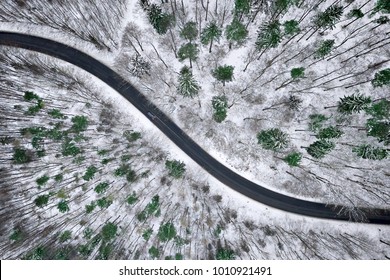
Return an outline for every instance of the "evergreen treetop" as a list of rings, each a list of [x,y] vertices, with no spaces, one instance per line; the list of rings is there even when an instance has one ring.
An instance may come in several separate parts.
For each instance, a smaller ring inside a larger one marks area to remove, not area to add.
[[[301,31],[299,25],[298,21],[294,20],[289,20],[283,23],[284,30],[284,33],[287,35],[293,35],[300,32]]]
[[[293,152],[289,154],[284,158],[283,159],[287,164],[294,167],[299,166],[299,164],[302,158],[302,154],[298,152]]]
[[[264,24],[259,28],[258,35],[257,39],[255,44],[257,49],[260,50],[272,48],[275,48],[280,42],[282,38],[282,32],[281,34],[280,24],[278,20],[274,20],[272,21]]]
[[[269,129],[260,131],[257,135],[258,142],[264,149],[276,151],[283,149],[287,147],[289,142],[287,133],[283,132],[278,128],[273,128]]]
[[[213,117],[216,122],[220,123],[224,120],[226,119],[227,115],[228,102],[226,97],[225,95],[221,95],[219,96],[214,96],[212,99],[212,106],[214,110],[214,112]]]
[[[298,5],[300,1],[301,0],[275,0],[274,3],[274,10],[280,12],[284,12],[290,7],[294,5]]]
[[[355,9],[351,10],[348,14],[349,19],[350,18],[354,17],[356,18],[360,18],[364,17],[364,13],[359,9]]]
[[[386,69],[381,70],[375,74],[374,78],[371,82],[374,88],[375,87],[390,86],[390,68],[386,68]]]
[[[222,33],[221,29],[218,27],[215,21],[212,21],[202,30],[201,35],[201,43],[205,45],[210,44],[209,51],[210,53],[211,51],[213,42],[221,37]]]
[[[375,13],[377,12],[390,13],[390,1],[388,0],[377,0],[377,2],[373,11]]]
[[[153,4],[149,6],[148,10],[148,14],[149,20],[152,25],[157,32],[157,33],[161,35],[165,34],[174,22],[175,20],[173,16],[169,14],[165,13],[163,13],[161,8],[157,5]]]
[[[338,103],[338,110],[340,113],[347,114],[358,113],[362,110],[364,110],[368,108],[368,107],[371,103],[371,98],[369,97],[364,96],[360,94],[353,94],[349,96],[344,96],[344,97],[339,99],[341,100]]]
[[[318,159],[322,158],[332,150],[334,149],[335,145],[334,143],[326,139],[322,139],[313,143],[306,149],[308,153],[309,154],[313,157]]]
[[[377,147],[375,147],[371,145],[370,145],[365,144],[361,145],[352,149],[353,152],[357,154],[357,156],[358,156],[364,159],[379,160],[385,159],[388,155],[388,152],[384,149]]]
[[[314,54],[314,58],[317,59],[323,58],[330,53],[335,43],[335,40],[328,39],[330,40],[325,40],[320,43],[320,45],[317,49]]]
[[[215,21],[211,22],[203,29],[203,30],[201,34],[201,40],[202,44],[206,44],[205,45],[210,43],[210,41],[220,38],[221,34],[222,36],[222,32],[221,30],[217,25]]]
[[[240,22],[239,22],[237,18],[234,18],[231,24],[226,26],[226,37],[229,41],[233,41],[238,43],[239,44],[243,43],[246,38],[248,34],[248,30],[246,29],[245,25]]]
[[[314,25],[318,28],[328,28],[333,29],[336,23],[341,17],[343,13],[343,7],[338,5],[333,5],[329,7],[323,12],[318,13],[314,18]]]
[[[299,68],[295,68],[291,69],[290,75],[291,73],[291,78],[294,79],[303,78],[304,76],[304,74],[305,68],[301,67],[297,67]]]
[[[221,81],[224,86],[226,82],[231,81],[232,81],[233,77],[233,73],[234,67],[229,65],[225,65],[223,66],[219,66],[215,69],[212,72],[212,76],[219,81]]]
[[[188,67],[184,66],[181,70],[180,72],[179,81],[179,85],[178,90],[177,88],[179,94],[184,96],[193,98],[194,96],[198,94],[200,87],[197,82],[193,77],[193,75],[191,71]]]
[[[216,255],[216,259],[219,260],[234,260],[235,258],[235,252],[232,250],[228,248],[219,248],[217,251]]]
[[[239,16],[243,14],[248,14],[250,12],[251,0],[235,0],[235,6],[234,11],[237,16]]]
[[[182,177],[186,169],[185,166],[184,162],[179,161],[175,160],[167,160],[165,163],[165,165],[169,172],[169,175],[177,179]]]
[[[196,23],[192,21],[186,23],[180,32],[180,36],[185,39],[190,41],[191,42],[196,39],[198,35],[198,31]]]
[[[180,61],[182,61],[189,58],[191,66],[192,66],[192,61],[197,59],[198,58],[199,50],[197,47],[197,45],[189,42],[180,47],[180,48],[178,51],[179,62]]]

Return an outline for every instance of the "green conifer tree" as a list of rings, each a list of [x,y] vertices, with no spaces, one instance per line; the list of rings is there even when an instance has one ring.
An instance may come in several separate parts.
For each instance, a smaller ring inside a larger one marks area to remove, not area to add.
[[[234,42],[238,44],[242,44],[245,40],[248,34],[248,31],[244,25],[236,18],[234,18],[231,24],[226,26],[226,32],[225,30],[226,37],[229,41],[229,49],[231,49],[232,45],[233,41]]]
[[[180,37],[182,37],[182,38],[190,41],[191,42],[196,39],[198,35],[198,31],[197,26],[195,22],[190,21],[185,24],[180,32]]]
[[[192,61],[195,61],[198,57],[199,51],[196,44],[191,43],[187,43],[180,47],[180,48],[178,51],[178,55],[179,61],[182,61],[186,59],[189,59],[190,64],[190,68],[192,68]]]
[[[309,154],[313,157],[319,159],[321,159],[322,158],[332,150],[334,149],[335,145],[334,143],[326,139],[322,139],[313,143],[306,149]]]
[[[390,68],[386,68],[386,69],[381,70],[375,74],[374,78],[371,82],[373,86],[373,87],[377,87],[390,86]]]
[[[360,94],[353,94],[349,96],[344,96],[344,97],[339,99],[341,100],[338,103],[338,110],[340,113],[347,114],[358,113],[362,110],[364,110],[368,108],[371,103],[371,98],[369,97],[364,96]]]
[[[282,33],[280,28],[280,24],[278,20],[273,20],[275,21],[268,22],[262,25],[259,29],[257,39],[255,44],[257,49],[260,50],[268,49],[277,47],[280,42],[282,38]]]
[[[234,67],[229,65],[225,65],[223,66],[219,66],[215,69],[212,72],[212,76],[219,81],[222,82],[223,86],[225,86],[225,83],[229,81],[232,81],[233,77],[233,73]]]
[[[323,12],[318,13],[314,18],[314,25],[318,28],[324,28],[322,29],[328,28],[333,29],[338,20],[340,19],[343,13],[343,7],[338,5],[333,5],[329,7]]]
[[[330,54],[331,51],[334,45],[335,41],[333,40],[326,40],[322,41],[317,49],[314,54],[314,58],[317,59],[321,59],[325,57],[326,55]]]
[[[215,121],[219,123],[226,119],[227,113],[227,111],[228,105],[226,96],[222,95],[220,96],[214,96],[212,99],[212,106],[214,110],[214,112],[213,117]]]
[[[278,128],[273,128],[269,129],[260,131],[257,135],[258,142],[264,149],[276,151],[283,149],[287,147],[289,143],[288,134],[284,132],[283,132]]]
[[[181,95],[192,98],[198,94],[200,87],[197,82],[194,78],[192,73],[190,69],[186,66],[181,69],[179,79],[178,93]]]
[[[218,27],[215,21],[212,21],[202,30],[201,35],[201,43],[205,45],[210,44],[209,47],[209,53],[211,53],[212,49],[213,42],[221,37],[222,33],[221,29]]]

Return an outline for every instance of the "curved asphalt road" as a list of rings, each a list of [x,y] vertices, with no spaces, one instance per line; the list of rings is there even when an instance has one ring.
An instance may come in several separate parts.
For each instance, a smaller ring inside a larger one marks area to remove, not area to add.
[[[50,40],[28,35],[6,32],[0,32],[0,45],[5,45],[32,50],[62,59],[83,69],[102,80],[122,95],[147,117],[167,136],[182,150],[209,173],[223,183],[238,192],[252,199],[264,204],[278,209],[297,214],[319,218],[339,220],[349,220],[349,216],[338,213],[342,206],[330,205],[302,200],[287,196],[267,189],[248,180],[229,169],[212,157],[189,137],[159,109],[149,102],[147,98],[130,84],[122,79],[121,76],[102,63],[82,52],[66,45]],[[366,213],[369,223],[386,224],[390,224],[390,209],[360,209]]]

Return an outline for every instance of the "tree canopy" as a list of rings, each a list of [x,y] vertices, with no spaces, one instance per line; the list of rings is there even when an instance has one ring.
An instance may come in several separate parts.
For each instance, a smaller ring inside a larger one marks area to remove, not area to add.
[[[190,21],[185,24],[180,32],[180,36],[185,39],[190,41],[191,42],[196,39],[198,35],[198,31],[196,23],[192,21]]]
[[[185,66],[185,67],[182,68],[180,72],[179,79],[178,93],[186,97],[190,97],[192,98],[198,94],[200,87],[197,82],[194,78],[192,72],[189,68]]]
[[[245,40],[248,34],[248,30],[246,29],[245,25],[240,22],[237,18],[234,18],[231,24],[226,26],[226,38],[231,42],[235,42],[239,44],[242,44]],[[229,48],[231,48],[231,44],[229,44]]]
[[[209,51],[211,54],[212,46],[213,42],[221,37],[222,33],[221,29],[218,27],[215,21],[212,21],[202,30],[201,35],[201,43],[205,45],[210,44]]]
[[[390,68],[386,68],[386,69],[381,70],[375,74],[374,78],[371,82],[373,86],[373,87],[377,87],[390,86]]]
[[[273,20],[273,21],[263,24],[259,29],[257,39],[255,44],[257,49],[260,50],[272,48],[276,48],[282,39],[282,33],[280,28],[280,24],[278,20]]]
[[[214,112],[213,117],[215,121],[219,123],[226,119],[227,113],[228,103],[227,105],[227,100],[226,96],[222,95],[218,96],[214,96],[212,99],[212,106],[214,110]]]
[[[189,59],[190,63],[190,68],[192,68],[192,61],[196,60],[198,58],[199,50],[196,44],[191,43],[187,43],[180,47],[180,48],[178,51],[179,62],[180,61],[182,61],[186,59]]]
[[[343,7],[338,5],[333,5],[329,7],[324,11],[319,13],[314,17],[314,25],[318,28],[328,28],[333,29],[338,20],[340,19],[343,13]]]
[[[283,132],[278,128],[273,128],[269,129],[260,131],[257,135],[258,142],[264,149],[276,151],[283,149],[287,147],[289,142],[288,135],[287,133]]]
[[[363,110],[368,108],[371,103],[371,98],[369,97],[364,96],[360,94],[353,94],[349,96],[344,96],[344,97],[339,99],[341,100],[338,103],[338,108],[337,108],[340,113],[347,114],[358,113]]]
[[[223,83],[224,86],[226,82],[231,81],[232,81],[233,77],[233,73],[234,67],[230,65],[225,65],[223,66],[219,66],[215,69],[212,72],[212,76],[219,81]]]
[[[183,162],[176,160],[167,160],[165,163],[165,165],[169,172],[169,175],[177,179],[182,177],[186,169],[185,166],[184,162]]]
[[[152,25],[157,32],[158,34],[162,35],[166,33],[170,27],[174,22],[174,18],[171,14],[163,13],[161,8],[158,5],[154,4],[150,5],[150,6],[148,10],[148,14],[149,20]]]

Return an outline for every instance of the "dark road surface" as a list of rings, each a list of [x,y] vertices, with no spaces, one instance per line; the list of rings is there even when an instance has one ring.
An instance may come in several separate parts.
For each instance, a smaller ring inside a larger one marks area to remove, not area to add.
[[[248,180],[229,169],[212,157],[189,137],[159,109],[149,102],[145,96],[136,89],[129,83],[123,80],[121,76],[102,63],[80,51],[66,45],[53,41],[33,36],[15,33],[4,32],[0,32],[0,45],[12,46],[31,50],[46,54],[64,60],[85,70],[100,79],[121,94],[149,119],[169,138],[183,151],[209,173],[225,185],[246,196],[256,201],[274,208],[297,214],[319,218],[338,220],[349,220],[348,214],[338,214],[342,206],[329,205],[302,200],[287,196],[267,189]],[[386,224],[390,224],[390,209],[365,209],[358,209],[364,211],[367,217],[367,223]]]

